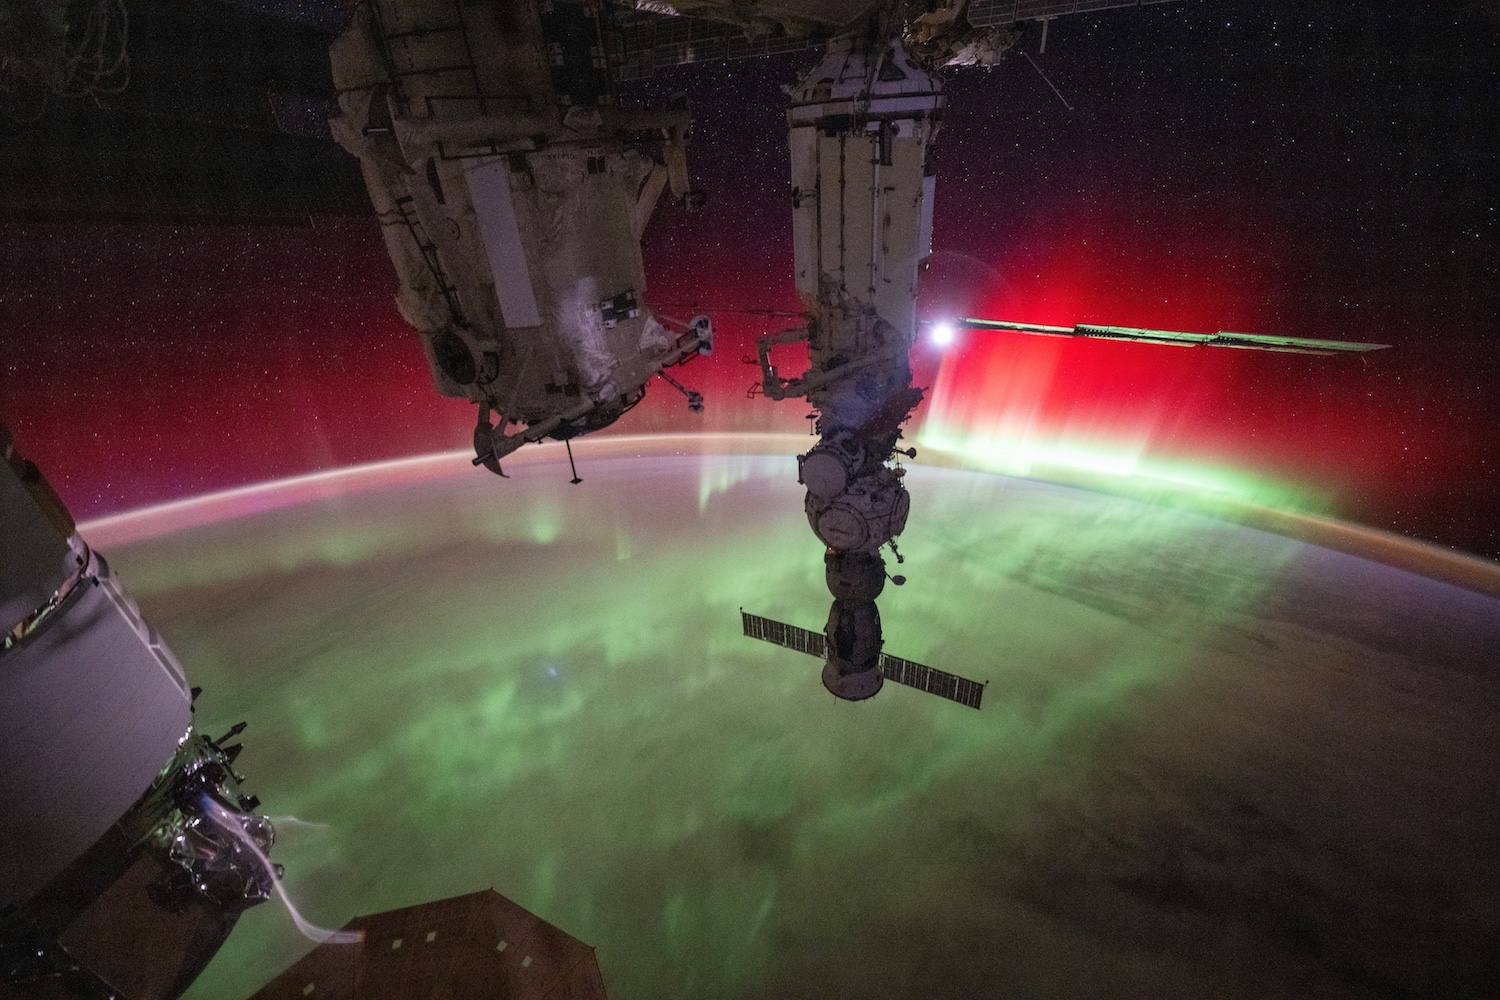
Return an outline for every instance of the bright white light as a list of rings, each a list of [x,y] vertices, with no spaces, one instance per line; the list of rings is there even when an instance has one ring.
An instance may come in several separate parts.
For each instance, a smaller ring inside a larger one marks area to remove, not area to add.
[[[932,327],[931,338],[933,344],[941,347],[945,347],[953,343],[955,336],[955,329],[951,324],[939,322]]]

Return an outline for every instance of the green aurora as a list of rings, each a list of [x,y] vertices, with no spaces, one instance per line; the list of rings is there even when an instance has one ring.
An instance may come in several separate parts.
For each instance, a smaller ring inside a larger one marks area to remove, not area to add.
[[[790,458],[670,456],[587,461],[581,488],[549,465],[528,464],[508,483],[479,474],[404,484],[243,517],[106,550],[198,685],[200,726],[210,735],[248,719],[241,769],[282,831],[274,854],[306,915],[321,924],[491,886],[595,947],[612,997],[1086,995],[1258,996],[1289,991],[1351,997],[1426,974],[1402,936],[1421,893],[1456,913],[1494,889],[1462,862],[1494,847],[1496,835],[1475,826],[1476,790],[1453,779],[1478,746],[1500,747],[1496,685],[1476,675],[1472,639],[1497,604],[1476,594],[1449,606],[1433,650],[1391,647],[1378,622],[1333,614],[1326,631],[1296,608],[1310,566],[1348,558],[1181,510],[1021,480],[928,468],[909,469],[914,513],[901,542],[909,584],[880,598],[888,651],[990,683],[982,713],[890,685],[870,703],[837,703],[819,686],[817,661],[740,636],[738,608],[820,629],[829,601]],[[253,909],[189,996],[201,1000],[244,997],[309,947],[277,906]],[[1372,590],[1320,575],[1331,608],[1355,608]],[[1420,801],[1424,817],[1389,806]]]

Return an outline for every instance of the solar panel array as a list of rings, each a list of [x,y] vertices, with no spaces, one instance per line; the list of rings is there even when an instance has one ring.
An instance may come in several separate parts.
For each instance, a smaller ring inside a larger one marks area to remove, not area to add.
[[[705,61],[741,59],[820,49],[827,39],[820,37],[766,37],[750,40],[738,26],[692,17],[675,17],[623,11],[619,13],[618,45],[613,57],[620,81],[647,79],[660,69]],[[1013,24],[1018,21],[1045,19],[1064,15],[1169,2],[1176,0],[972,0],[967,16],[971,24],[978,27]]]
[[[1141,6],[1174,1],[1170,0],[972,0],[968,10],[968,19],[973,26],[980,27],[1011,24],[1018,21],[1044,19],[1070,14],[1085,13],[1115,8]]]
[[[826,638],[823,634],[742,612],[742,624],[745,636],[770,642],[776,645],[806,653],[821,659],[826,657]]]
[[[888,654],[881,654],[879,667],[883,676],[888,680],[944,698],[975,709],[980,709],[985,686],[976,682]]]
[[[706,61],[747,58],[813,50],[822,47],[823,38],[766,37],[750,40],[741,27],[688,17],[668,17],[643,16],[623,22],[618,33],[619,47],[617,54],[618,76],[623,81],[645,79],[664,68]]]

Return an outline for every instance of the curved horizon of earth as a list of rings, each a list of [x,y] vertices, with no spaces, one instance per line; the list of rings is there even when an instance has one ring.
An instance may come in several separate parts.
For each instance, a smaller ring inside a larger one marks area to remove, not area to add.
[[[612,997],[1127,996],[1486,996],[1498,980],[1500,804],[1500,599],[1411,572],[1173,507],[995,475],[909,465],[913,513],[902,541],[908,584],[880,597],[888,651],[990,684],[981,713],[892,685],[866,704],[837,703],[820,686],[816,660],[740,636],[738,608],[817,630],[828,614],[820,546],[806,526],[794,465],[782,454],[668,454],[736,444],[774,452],[784,444],[607,438],[579,456],[584,485],[572,487],[544,447],[503,482],[450,455],[261,487],[84,524],[199,686],[198,724],[212,735],[243,718],[251,724],[239,766],[279,826],[286,887],[311,919],[335,927],[356,916],[492,886],[595,948]],[[278,907],[251,910],[189,997],[245,997],[311,947]]]

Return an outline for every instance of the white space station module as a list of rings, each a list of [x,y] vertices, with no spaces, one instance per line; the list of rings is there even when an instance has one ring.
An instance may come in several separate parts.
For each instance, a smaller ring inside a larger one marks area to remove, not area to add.
[[[141,614],[102,556],[85,545],[66,510],[37,469],[17,452],[6,429],[0,427],[0,635],[0,998],[115,998],[119,1000],[168,1000],[181,994],[214,955],[244,910],[270,897],[277,873],[266,858],[275,834],[233,768],[241,724],[219,739],[208,739],[193,727],[194,690],[171,652]]]
[[[689,189],[685,152],[689,118],[685,109],[632,109],[618,103],[605,50],[604,4],[572,2],[413,0],[365,0],[330,51],[341,112],[330,122],[336,139],[358,158],[401,283],[397,299],[402,316],[420,332],[438,391],[477,403],[476,462],[500,473],[500,459],[527,442],[574,436],[608,426],[643,398],[649,379],[712,349],[711,323],[701,316],[682,329],[670,330],[646,308],[640,238],[665,188],[693,207],[703,196]],[[688,394],[693,409],[702,409],[701,396]]]

